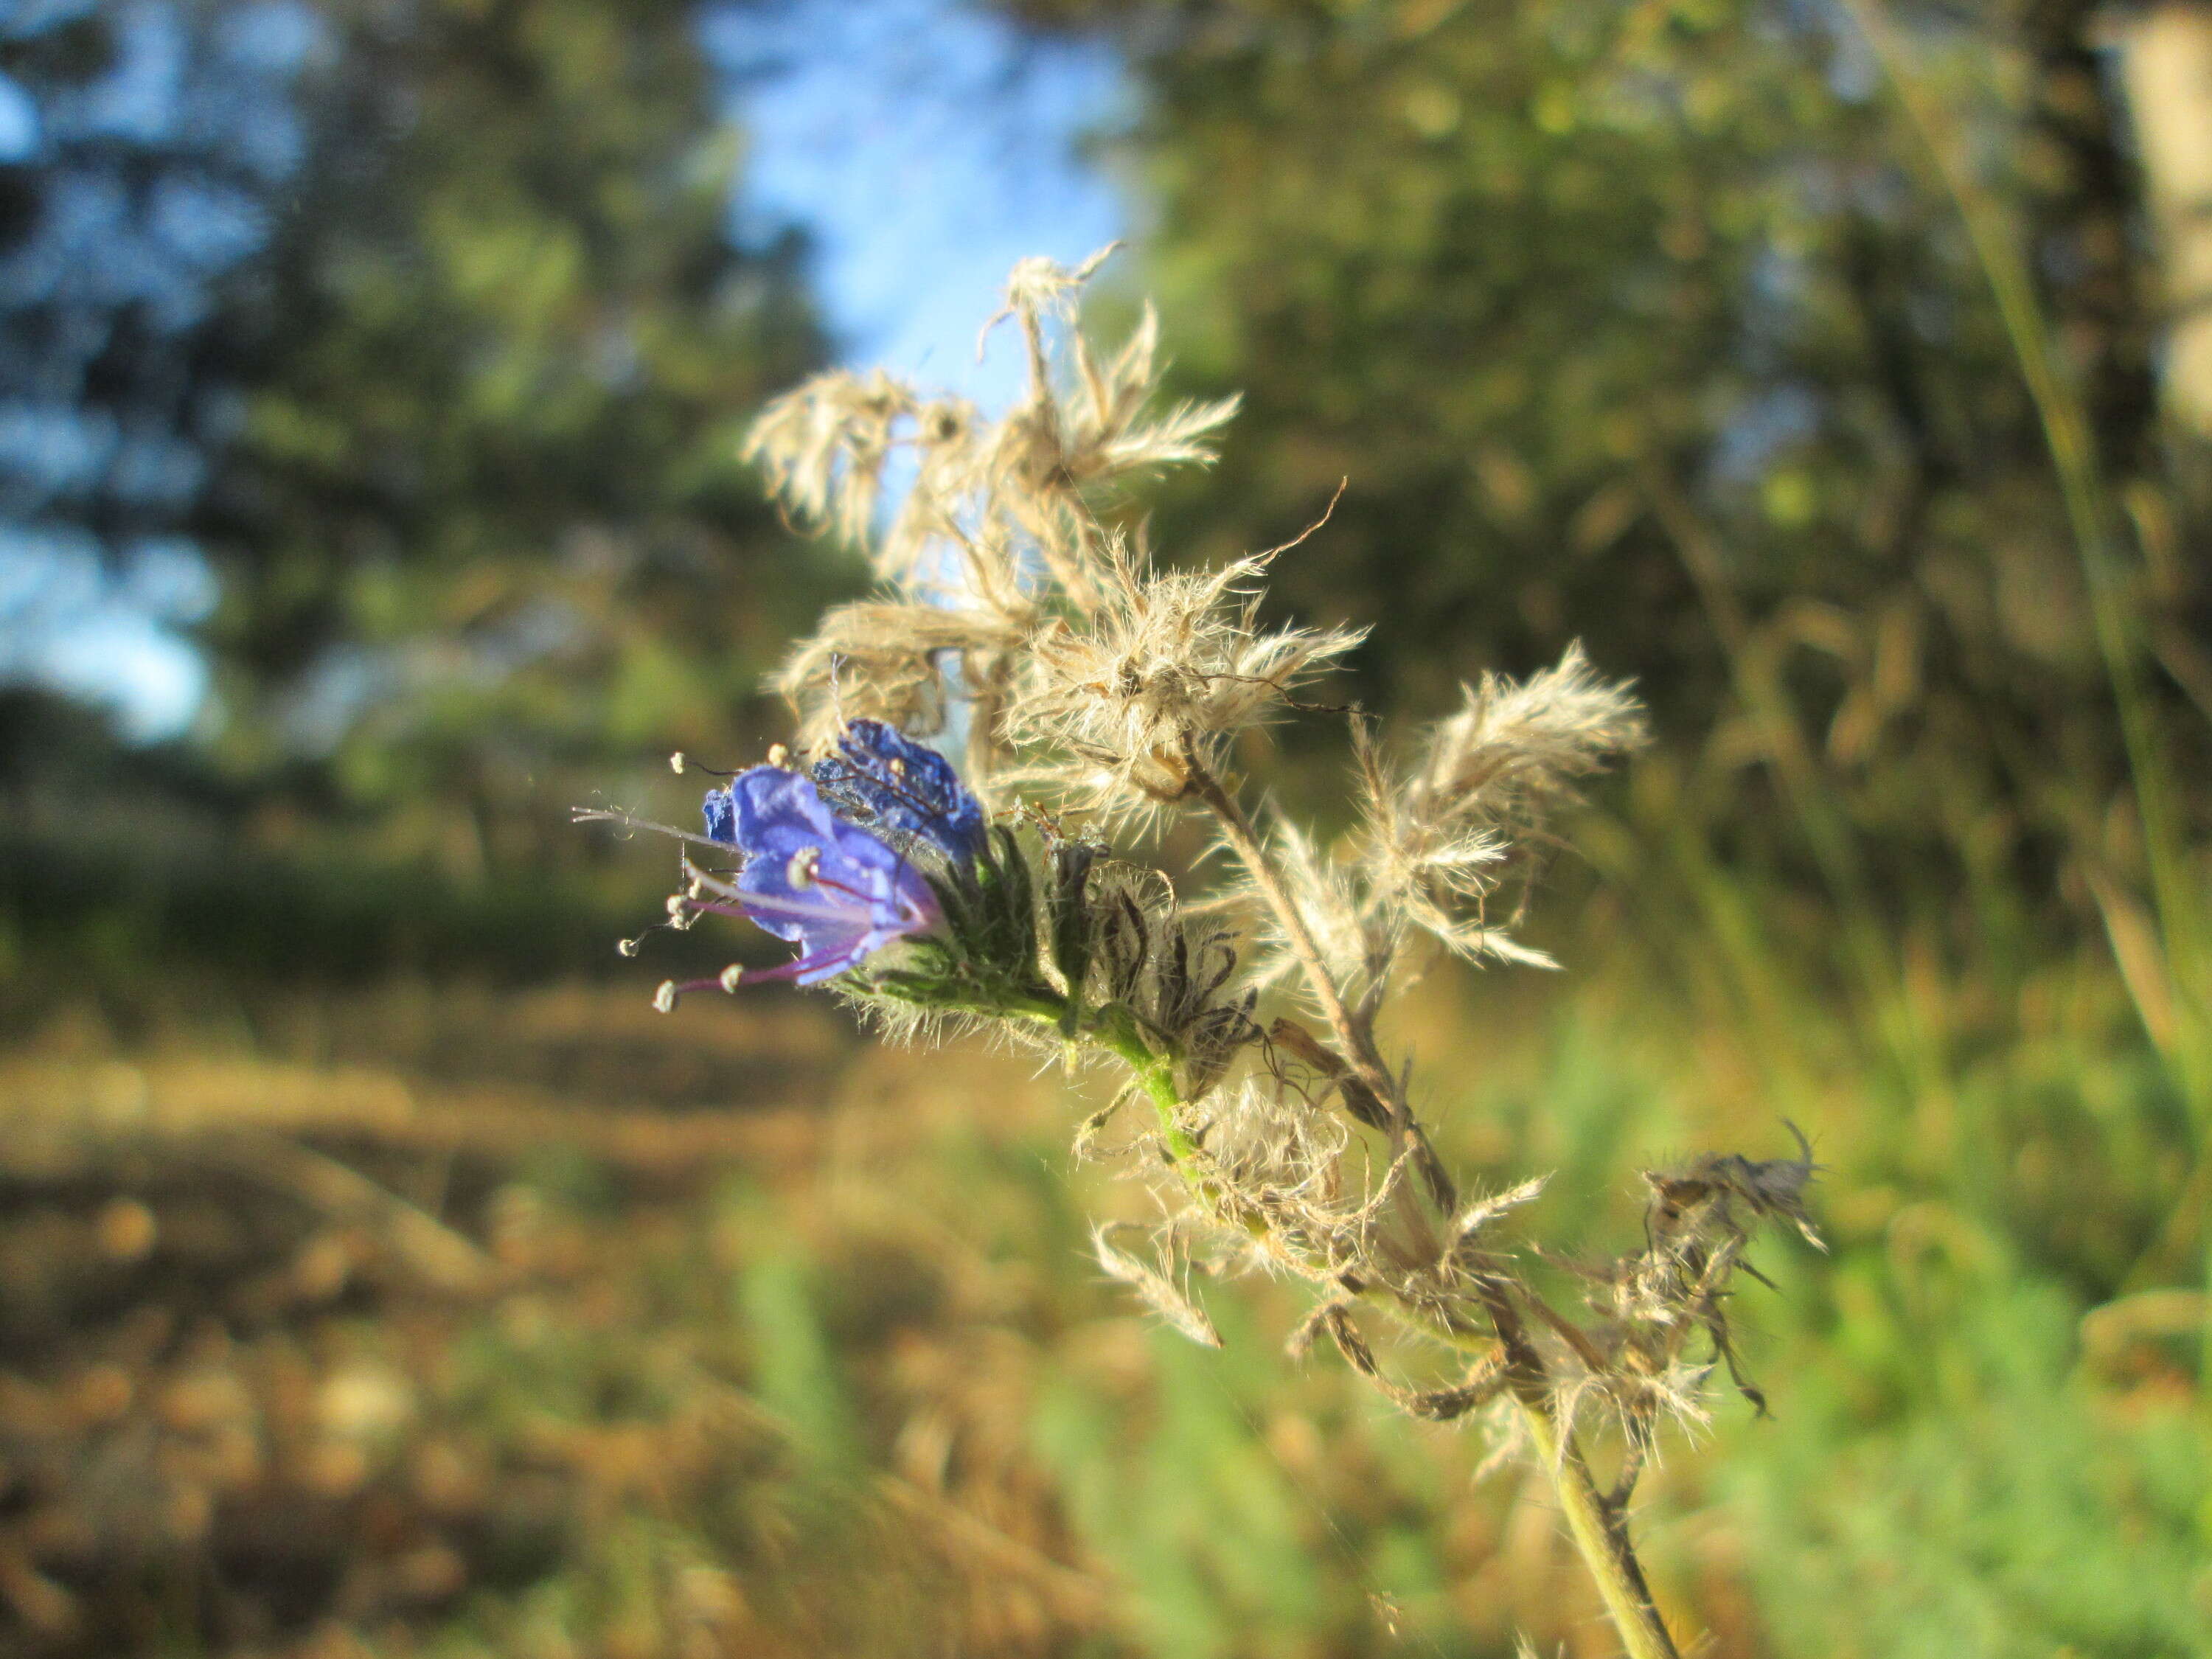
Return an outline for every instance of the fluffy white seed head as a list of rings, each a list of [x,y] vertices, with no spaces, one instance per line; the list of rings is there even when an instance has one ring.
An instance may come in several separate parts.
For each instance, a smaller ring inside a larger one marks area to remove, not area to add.
[[[1234,413],[1234,400],[1154,408],[1160,371],[1158,320],[1150,311],[1118,351],[1102,357],[1072,326],[1077,298],[1110,248],[1073,268],[1027,259],[1012,273],[1001,316],[1015,319],[1030,359],[1030,385],[1021,402],[995,421],[959,398],[933,398],[883,374],[825,374],[772,403],[754,424],[743,447],[796,524],[830,532],[866,550],[887,590],[876,599],[838,608],[783,668],[779,685],[800,714],[805,738],[817,743],[850,717],[870,716],[925,735],[945,730],[956,700],[970,704],[970,783],[1004,761],[1018,666],[1062,629],[1084,633],[1100,623],[1123,635],[1136,623],[1116,544],[1097,515],[1117,483],[1152,470],[1211,460],[1210,436]],[[1210,669],[1289,683],[1297,678],[1297,647],[1280,641],[1212,663]],[[895,502],[884,500],[889,461],[901,450],[910,458],[912,483]],[[1149,611],[1188,606],[1189,598],[1163,591]],[[1215,681],[1212,702],[1226,705],[1225,681]],[[1066,363],[1056,361],[1054,341],[1066,334]]]
[[[1357,853],[1370,904],[1425,931],[1457,953],[1550,967],[1550,958],[1518,944],[1486,915],[1485,902],[1514,860],[1529,853],[1549,811],[1574,799],[1577,783],[1646,739],[1642,708],[1626,684],[1597,677],[1577,643],[1570,647],[1558,665],[1518,682],[1492,674],[1464,689],[1462,709],[1427,731],[1407,768],[1394,769],[1370,746],[1362,754],[1367,824]]]
[[[1138,550],[1118,545],[1105,573],[1098,608],[1085,617],[1060,619],[1038,633],[1024,658],[1003,727],[1016,750],[1030,758],[1030,779],[1053,787],[1068,803],[1123,819],[1139,819],[1188,794],[1191,758],[1211,763],[1236,733],[1279,715],[1302,686],[1360,641],[1363,630],[1265,629],[1255,617],[1267,556],[1249,557],[1210,572],[1157,571]]]

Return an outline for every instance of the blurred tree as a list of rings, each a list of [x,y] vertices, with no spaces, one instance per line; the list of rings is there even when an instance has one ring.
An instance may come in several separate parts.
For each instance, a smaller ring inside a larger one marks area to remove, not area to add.
[[[1350,478],[1328,531],[1283,564],[1277,589],[1315,612],[1374,624],[1363,672],[1389,708],[1434,710],[1479,667],[1528,668],[1579,635],[1607,668],[1639,673],[1668,733],[1712,736],[1666,810],[1713,823],[1733,856],[1785,860],[1847,904],[1911,902],[1955,916],[1960,874],[2002,871],[2008,891],[2046,892],[2060,843],[2100,819],[2125,774],[2078,557],[2034,405],[1960,217],[1863,38],[1835,9],[1754,0],[1002,0],[1037,27],[1104,32],[1127,51],[1143,98],[1128,131],[1113,138],[1152,215],[1147,259],[1189,392],[1246,391],[1222,466],[1162,517],[1162,541],[1196,557],[1285,541]],[[2176,509],[2149,374],[2150,316],[2135,258],[2138,206],[2080,0],[2002,0],[1974,9],[1900,7],[1918,74],[1966,134],[1985,189],[2025,245],[2108,478],[2171,533],[2133,589],[2185,681],[2205,613],[2203,526]],[[1850,826],[1789,823],[1844,801]]]
[[[128,801],[112,784],[125,751],[98,721],[22,719],[1,794],[14,895],[75,892],[124,846],[142,918],[238,911],[238,938],[287,937],[270,970],[342,957],[349,972],[409,961],[478,924],[425,909],[510,901],[557,863],[581,864],[602,907],[660,876],[567,829],[566,805],[649,775],[672,746],[719,756],[775,727],[758,682],[839,575],[782,532],[736,459],[736,437],[760,400],[824,356],[794,234],[746,245],[732,230],[742,148],[700,46],[696,3],[650,0],[617,9],[573,0],[50,0],[0,9],[0,677],[37,673],[34,635],[94,604],[127,607],[161,584],[215,593],[196,630],[216,688],[191,741],[133,753]],[[354,895],[341,930],[301,899],[321,884]],[[159,953],[199,947],[149,922],[123,930]],[[544,965],[547,944],[516,935],[508,949]],[[46,905],[36,937],[62,941]]]
[[[820,562],[795,556],[734,458],[737,434],[762,397],[819,361],[823,340],[802,291],[797,239],[745,248],[730,230],[740,143],[718,108],[686,0],[318,0],[318,47],[302,82],[307,153],[269,252],[230,283],[211,358],[221,378],[244,389],[240,424],[191,522],[222,582],[206,639],[218,665],[222,749],[232,766],[303,782],[305,804],[365,811],[388,853],[432,855],[463,873],[492,855],[528,862],[570,850],[558,809],[629,760],[679,745],[720,750],[794,623],[822,599]]]
[[[306,42],[305,24],[294,9],[258,4],[223,8],[184,0],[124,6],[85,0],[0,8],[0,535],[18,572],[16,602],[29,603],[42,586],[74,586],[86,602],[101,591],[94,570],[127,580],[147,561],[173,567],[184,557],[173,542],[224,433],[228,410],[198,360],[218,279],[260,246],[274,197],[299,159],[300,132],[289,104],[289,83]],[[18,611],[7,620],[22,629],[0,671],[20,671],[32,619]]]
[[[2114,29],[2148,194],[2155,209],[2171,319],[2165,377],[2167,398],[2179,416],[2201,434],[2212,437],[2212,9],[2179,0],[2167,0],[2120,14]]]

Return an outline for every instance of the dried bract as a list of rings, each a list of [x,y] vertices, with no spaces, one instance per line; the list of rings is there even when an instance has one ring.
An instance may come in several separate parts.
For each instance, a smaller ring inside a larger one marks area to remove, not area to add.
[[[1359,852],[1376,904],[1393,908],[1456,952],[1551,966],[1550,958],[1522,946],[1487,921],[1484,903],[1514,858],[1533,852],[1547,814],[1574,799],[1575,785],[1647,738],[1640,708],[1625,683],[1600,679],[1577,643],[1557,665],[1517,683],[1492,674],[1463,690],[1463,708],[1430,730],[1409,768],[1395,773],[1370,747],[1362,756],[1368,823]]]
[[[1194,766],[1214,769],[1226,744],[1239,732],[1281,714],[1298,688],[1358,643],[1364,630],[1267,629],[1256,619],[1266,556],[1249,557],[1209,573],[1156,572],[1139,552],[1118,544],[1105,568],[1097,608],[1085,617],[1060,619],[1039,634],[1026,660],[1004,727],[1013,748],[1037,755],[1024,778],[1056,792],[1069,804],[1118,820],[1142,820],[1190,797]]]
[[[1166,1267],[1148,1264],[1111,1243],[1114,1228],[1101,1226],[1093,1234],[1094,1254],[1103,1269],[1114,1279],[1130,1286],[1147,1305],[1171,1328],[1202,1346],[1221,1348],[1223,1341],[1204,1310],[1186,1294]]]
[[[882,487],[884,467],[898,439],[901,425],[913,417],[921,404],[911,389],[878,369],[863,376],[840,369],[819,375],[770,403],[756,420],[741,448],[742,458],[761,465],[771,491],[804,526],[830,529],[854,546],[866,544]]]

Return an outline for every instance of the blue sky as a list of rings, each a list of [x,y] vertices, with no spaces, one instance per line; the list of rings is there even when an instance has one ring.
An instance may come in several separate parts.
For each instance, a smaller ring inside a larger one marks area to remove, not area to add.
[[[1116,64],[1103,50],[1022,41],[1001,20],[955,0],[809,0],[779,17],[728,12],[706,30],[710,53],[742,76],[749,64],[775,67],[772,76],[739,91],[736,108],[754,144],[742,217],[759,227],[785,218],[811,225],[820,242],[817,288],[848,358],[890,368],[994,404],[1012,394],[1020,374],[1012,352],[997,349],[978,367],[974,340],[1015,259],[1036,253],[1073,263],[1122,234],[1123,210],[1108,182],[1079,157],[1080,135],[1116,115],[1125,94]]]
[[[1079,157],[1080,135],[1115,118],[1126,93],[1111,57],[1093,48],[1031,43],[963,0],[799,0],[710,12],[703,33],[709,55],[731,77],[732,112],[750,135],[747,176],[735,223],[741,236],[796,221],[814,235],[817,295],[848,360],[884,365],[995,406],[1010,397],[1020,377],[1010,337],[978,365],[974,341],[1013,261],[1039,252],[1072,263],[1121,234],[1124,211],[1108,180]],[[168,549],[120,584],[105,579],[89,553],[0,538],[0,676],[27,674],[112,704],[132,736],[155,738],[188,727],[204,696],[205,671],[177,629],[202,612],[213,596],[189,549]],[[0,151],[19,151],[34,141],[35,112],[0,78]],[[283,7],[260,9],[267,28],[287,27]]]

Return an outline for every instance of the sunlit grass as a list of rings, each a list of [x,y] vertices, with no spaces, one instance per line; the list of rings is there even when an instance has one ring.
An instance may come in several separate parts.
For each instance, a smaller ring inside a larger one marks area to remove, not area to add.
[[[1540,1485],[1515,1471],[1477,1483],[1478,1439],[1398,1418],[1329,1365],[1285,1373],[1274,1352],[1297,1298],[1264,1285],[1207,1298],[1228,1345],[1203,1351],[1158,1328],[1097,1274],[1086,1218],[1140,1205],[1107,1165],[1066,1175],[1070,1102],[1059,1081],[985,1053],[885,1054],[720,1005],[680,1021],[676,1044],[799,1054],[786,1085],[702,1110],[493,1077],[513,1048],[485,1044],[477,1076],[437,1042],[391,1041],[385,1069],[185,1034],[121,1056],[54,1035],[9,1063],[11,1306],[52,1311],[19,1329],[9,1431],[80,1473],[149,1432],[206,1486],[205,1520],[125,1553],[94,1484],[37,1487],[106,1546],[49,1563],[52,1616],[115,1639],[214,1613],[176,1590],[216,1549],[288,1548],[242,1578],[293,1633],[376,1652],[1340,1654],[1504,1654],[1523,1630],[1545,1650],[1610,1651]],[[1916,1094],[1859,1061],[1836,1013],[1778,987],[1780,1026],[1719,1016],[1724,985],[1659,980],[1626,947],[1580,979],[1431,981],[1397,1018],[1428,1066],[1440,1139],[1473,1175],[1555,1167],[1559,1227],[1596,1240],[1632,1233],[1638,1206],[1624,1146],[1664,1153],[1779,1136],[1786,1115],[1814,1136],[1832,1257],[1771,1244],[1753,1259],[1781,1287],[1739,1297],[1747,1357],[1777,1412],[1729,1405],[1703,1443],[1672,1452],[1639,1511],[1656,1579],[1734,1655],[2206,1652],[2212,1469],[2190,1312],[2128,1295],[2130,1266],[2164,1226],[2185,1164],[2187,1120],[2108,964],[2051,965],[2015,988],[1921,986],[1960,1057],[1947,1091]],[[463,1297],[426,1285],[372,1217],[334,1215],[227,1165],[230,1209],[252,1233],[222,1243],[191,1196],[197,1146],[280,1127],[437,1217],[496,1265],[494,1288]],[[232,1320],[235,1340],[133,1359],[128,1332],[144,1306]],[[487,1021],[558,1006],[576,1030],[622,1029],[633,1002],[597,995],[479,1007]],[[230,1412],[253,1479],[216,1458]],[[393,1032],[435,1025],[404,998],[386,1006]],[[146,1206],[155,1243],[143,1247],[117,1203]],[[132,1378],[121,1408],[101,1404],[116,1367]]]

